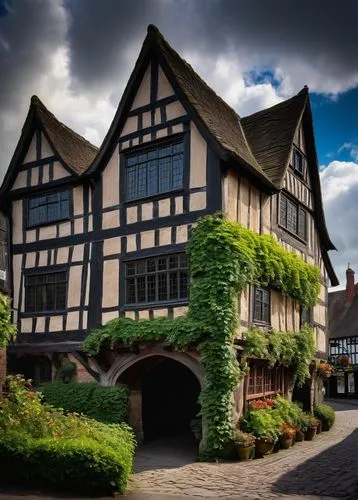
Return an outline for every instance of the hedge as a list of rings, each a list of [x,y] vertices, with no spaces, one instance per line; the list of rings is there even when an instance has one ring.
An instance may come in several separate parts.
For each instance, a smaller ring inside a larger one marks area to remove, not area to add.
[[[135,447],[135,441],[131,429],[125,424],[105,424],[74,413],[65,414],[60,410],[42,402],[40,393],[31,390],[30,384],[20,376],[7,378],[7,389],[4,397],[0,402],[0,457],[1,483],[29,488],[51,488],[57,491],[66,491],[90,496],[99,495],[112,495],[124,492],[132,469]]]
[[[43,400],[57,408],[61,408],[66,412],[74,412],[82,414],[104,423],[119,423],[127,421],[127,408],[128,392],[126,386],[102,387],[95,383],[74,383],[76,382],[65,383],[58,381],[44,384],[39,388],[43,395]]]
[[[333,425],[335,421],[335,413],[334,409],[330,406],[326,404],[317,404],[314,408],[314,416],[318,419],[322,421],[323,430],[329,430]]]

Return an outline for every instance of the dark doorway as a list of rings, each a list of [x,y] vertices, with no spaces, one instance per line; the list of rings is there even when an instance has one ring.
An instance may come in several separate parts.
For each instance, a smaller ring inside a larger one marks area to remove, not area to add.
[[[198,399],[200,392],[200,385],[195,375],[186,367],[180,363],[168,358],[159,358],[157,362],[146,375],[142,381],[142,409],[144,437],[146,441],[162,437],[172,436],[186,434],[190,434],[190,423],[191,419],[195,418],[200,410]]]
[[[52,379],[52,362],[47,356],[37,355],[25,355],[19,357],[15,355],[8,354],[7,367],[8,374],[14,375],[19,374],[23,375],[25,379],[31,379],[35,386],[45,382],[50,382]]]
[[[298,387],[296,384],[294,387],[292,398],[293,401],[297,401],[301,403],[305,411],[310,411],[311,407],[311,379],[308,379],[302,387]]]

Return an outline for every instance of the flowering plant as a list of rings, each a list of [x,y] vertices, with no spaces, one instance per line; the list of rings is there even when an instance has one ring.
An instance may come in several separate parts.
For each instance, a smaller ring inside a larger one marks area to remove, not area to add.
[[[337,363],[342,366],[344,367],[348,367],[350,363],[350,357],[347,355],[342,355],[337,359]]]
[[[254,445],[256,437],[252,433],[248,433],[243,431],[237,428],[234,435],[234,439],[236,444],[241,447],[249,447]]]
[[[319,376],[322,378],[327,378],[331,376],[331,375],[335,370],[334,365],[333,367],[330,363],[320,362],[317,369],[318,376]]]
[[[253,410],[265,409],[272,408],[274,405],[274,400],[270,399],[266,399],[268,400],[255,400],[250,403],[250,409]]]
[[[289,439],[294,437],[296,433],[296,429],[290,425],[286,423],[283,423],[281,426],[281,433],[282,437]]]

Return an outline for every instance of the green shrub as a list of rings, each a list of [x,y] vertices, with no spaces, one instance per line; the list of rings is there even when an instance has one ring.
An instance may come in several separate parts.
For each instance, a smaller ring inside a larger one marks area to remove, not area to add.
[[[305,415],[303,411],[297,403],[288,400],[280,396],[278,396],[275,400],[274,406],[276,411],[278,412],[283,421],[291,426],[300,430],[305,427],[306,423]]]
[[[281,426],[284,422],[277,412],[269,408],[265,409],[254,410],[249,412],[243,418],[241,427],[245,431],[254,434],[256,438],[263,438],[265,437],[271,440],[276,441],[281,433]]]
[[[106,423],[119,423],[127,421],[127,406],[128,392],[126,386],[106,387],[102,387],[95,383],[64,383],[59,381],[50,383],[43,384],[40,389],[43,395],[43,400],[57,408],[61,408],[66,412],[73,412],[80,413],[99,421]]]
[[[132,469],[135,444],[133,434],[127,425],[105,424],[74,413],[66,415],[61,411],[41,402],[40,394],[30,390],[29,384],[19,376],[8,378],[8,389],[7,394],[0,403],[0,466],[2,477],[11,484],[38,487],[51,487],[59,491],[66,490],[82,494],[99,495],[106,495],[124,492]]]
[[[322,421],[323,427],[330,429],[333,425],[335,421],[335,413],[334,409],[330,406],[326,404],[317,404],[314,409],[314,416],[318,419]]]

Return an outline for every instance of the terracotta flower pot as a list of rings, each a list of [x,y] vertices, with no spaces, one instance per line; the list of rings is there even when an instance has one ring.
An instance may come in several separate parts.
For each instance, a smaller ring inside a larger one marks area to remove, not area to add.
[[[280,445],[281,449],[289,449],[292,445],[293,438],[292,437],[288,438],[290,437],[281,436],[280,439]]]
[[[304,433],[300,430],[297,430],[296,433],[295,442],[300,442],[304,441],[304,437],[305,437]]]
[[[254,445],[250,446],[244,447],[237,445],[236,446],[237,454],[240,461],[247,461],[252,459],[254,455],[255,447]]]
[[[292,439],[292,445],[293,447],[296,443],[296,431]]]
[[[260,438],[256,439],[255,444],[256,454],[261,457],[272,453],[274,446],[274,441],[270,440],[267,438]]]
[[[316,435],[317,428],[315,427],[313,427],[311,428],[305,432],[305,440],[308,441],[309,441],[313,440]]]
[[[329,424],[325,422],[322,422],[322,431],[326,432],[330,430],[330,428],[331,428]]]

